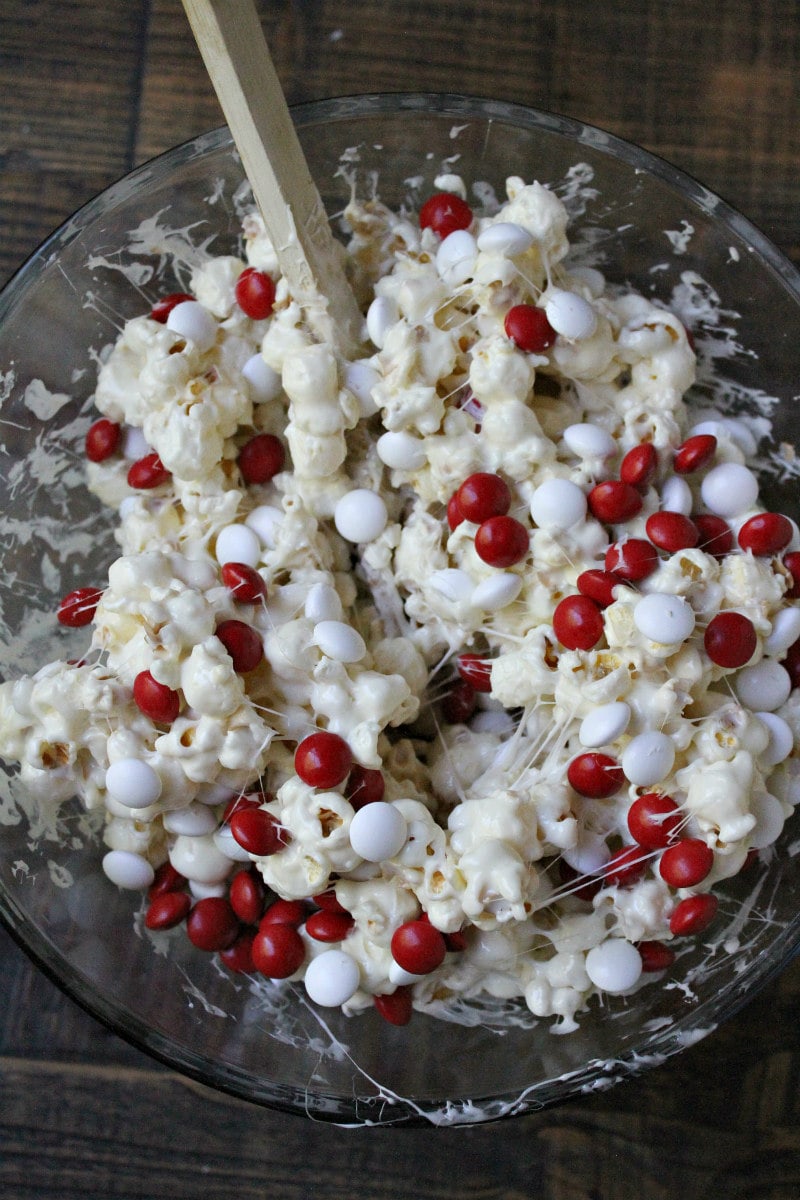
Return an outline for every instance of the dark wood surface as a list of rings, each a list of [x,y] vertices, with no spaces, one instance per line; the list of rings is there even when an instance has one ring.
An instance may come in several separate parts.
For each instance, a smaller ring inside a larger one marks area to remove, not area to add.
[[[610,1092],[502,1125],[451,1131],[343,1131],[257,1108],[205,1090],[155,1063],[108,1032],[66,999],[0,931],[0,1194],[5,1200],[110,1197],[129,1199],[250,1197],[454,1200],[795,1200],[800,1194],[800,966],[796,963],[725,1027],[661,1068]],[[377,90],[450,90],[528,103],[588,121],[644,145],[695,175],[750,217],[794,260],[800,262],[800,5],[784,0],[548,0],[273,0],[260,6],[282,82],[291,101]],[[44,236],[84,201],[142,160],[222,121],[178,0],[0,0],[0,280],[4,280]]]

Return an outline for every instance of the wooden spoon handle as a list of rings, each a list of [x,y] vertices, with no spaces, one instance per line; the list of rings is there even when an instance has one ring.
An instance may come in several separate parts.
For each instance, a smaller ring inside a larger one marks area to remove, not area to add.
[[[333,237],[321,198],[309,170],[252,0],[183,0],[184,7],[284,274],[294,299],[300,304],[316,335],[332,343],[342,357],[358,357],[363,320],[344,272],[341,255]]]

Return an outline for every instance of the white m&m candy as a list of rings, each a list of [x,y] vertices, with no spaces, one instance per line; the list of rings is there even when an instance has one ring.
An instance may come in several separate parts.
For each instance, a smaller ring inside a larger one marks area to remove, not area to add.
[[[791,607],[779,610],[773,618],[772,628],[764,643],[764,649],[766,653],[772,655],[782,653],[790,648],[800,637],[800,608]]]
[[[642,959],[636,947],[623,938],[612,937],[589,950],[586,956],[586,971],[592,983],[601,990],[613,994],[624,993],[637,983],[642,973]]]
[[[361,661],[366,653],[366,645],[361,635],[347,623],[336,620],[322,620],[315,625],[312,635],[312,641],[327,657],[343,663],[353,663]]]
[[[315,623],[326,621],[337,621],[342,615],[342,605],[338,594],[333,586],[324,582],[319,582],[312,585],[306,597],[304,608],[304,615]]]
[[[566,530],[585,519],[587,511],[587,498],[581,488],[569,480],[561,478],[554,478],[544,482],[535,489],[530,502],[530,511],[534,523],[541,528],[548,530]]]
[[[394,300],[388,297],[378,296],[372,301],[367,312],[366,319],[367,334],[375,346],[379,349],[383,347],[385,338],[388,331],[399,319],[398,307]]]
[[[380,535],[386,527],[388,516],[385,503],[379,494],[369,489],[358,488],[344,494],[336,504],[334,512],[334,523],[339,534],[348,541],[355,543],[364,543],[372,541]]]
[[[734,517],[747,511],[756,503],[759,490],[758,481],[753,472],[743,465],[727,461],[710,470],[703,480],[701,487],[701,495],[703,502],[712,513],[725,517]]]
[[[683,597],[662,593],[653,593],[644,597],[637,602],[633,614],[635,626],[644,636],[656,643],[669,645],[685,641],[692,635],[695,627],[695,614],[690,604]]]
[[[121,850],[112,850],[105,854],[102,860],[102,868],[108,879],[122,888],[140,891],[147,889],[154,882],[155,872],[150,863],[142,856],[133,852]]]
[[[575,293],[560,289],[554,289],[550,293],[545,305],[545,314],[552,328],[558,333],[569,339],[581,339],[591,336],[596,329],[597,319],[595,312],[590,303]]]
[[[617,445],[610,433],[596,425],[585,423],[579,423],[568,426],[564,431],[563,438],[565,443],[572,453],[581,458],[594,458],[605,459],[613,456],[617,451]]]
[[[621,755],[620,763],[625,777],[636,786],[650,786],[663,780],[672,770],[675,757],[675,746],[671,737],[658,731],[649,731],[633,737]]]
[[[261,542],[255,531],[246,524],[232,524],[222,528],[216,537],[215,555],[221,566],[227,563],[241,563],[254,568],[259,562],[261,552]]]
[[[355,397],[359,404],[362,416],[367,417],[373,414],[378,410],[372,395],[372,390],[381,378],[376,368],[367,360],[357,360],[346,365],[344,371],[344,385]]]
[[[423,466],[426,460],[426,453],[421,439],[403,431],[388,431],[379,438],[376,444],[376,449],[378,456],[385,465],[392,469],[407,470],[415,470]]]
[[[242,374],[248,382],[252,398],[258,403],[266,403],[277,398],[282,388],[281,377],[265,360],[261,354],[255,354],[246,361],[242,368]]]
[[[579,729],[579,740],[585,748],[594,748],[610,744],[623,734],[627,728],[631,717],[631,709],[627,703],[620,701],[600,706],[584,718]]]
[[[356,812],[351,822],[349,834],[352,848],[362,858],[370,862],[380,862],[399,853],[405,843],[407,836],[407,823],[401,812],[392,804],[384,801],[373,801]]]
[[[678,475],[673,475],[666,480],[661,489],[661,507],[663,511],[679,513],[685,516],[690,516],[692,512],[694,501],[691,489],[686,480]]]
[[[482,230],[477,239],[477,248],[482,252],[496,253],[511,258],[523,253],[533,244],[534,238],[532,234],[522,226],[511,222],[495,222]]]
[[[304,983],[307,994],[312,1001],[324,1007],[339,1007],[352,997],[360,984],[360,973],[358,965],[351,955],[339,949],[331,949],[316,956],[309,962],[305,972]]]
[[[471,604],[477,608],[487,612],[499,611],[515,600],[522,589],[523,581],[521,577],[510,572],[498,571],[496,574],[482,581],[473,590],[470,599]]]
[[[443,239],[436,253],[436,267],[440,276],[449,287],[456,288],[473,276],[477,255],[477,246],[474,238],[467,230],[461,229],[453,232]]]
[[[218,325],[216,320],[209,310],[197,301],[189,300],[178,304],[170,311],[166,322],[167,328],[194,344],[200,352],[205,352],[214,344],[217,335]]]
[[[162,789],[161,781],[157,773],[148,763],[136,758],[123,758],[111,764],[106,772],[105,785],[110,796],[119,803],[128,808],[137,809],[149,807],[158,800]]]
[[[743,668],[737,675],[734,687],[738,698],[744,706],[754,711],[772,712],[780,707],[788,698],[792,687],[791,678],[785,668],[774,659],[763,659],[755,665]]]

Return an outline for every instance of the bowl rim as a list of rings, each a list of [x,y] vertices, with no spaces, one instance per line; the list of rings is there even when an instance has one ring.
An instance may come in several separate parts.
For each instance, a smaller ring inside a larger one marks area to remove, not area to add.
[[[361,117],[404,112],[503,121],[522,128],[561,135],[654,176],[713,219],[723,221],[780,279],[786,288],[800,303],[800,272],[788,257],[748,218],[685,171],[648,150],[593,125],[543,109],[461,93],[397,91],[355,94],[294,104],[290,109],[297,128]],[[341,1112],[333,1111],[347,1099],[320,1090],[318,1098],[326,1098],[334,1105],[312,1104],[295,1087],[268,1081],[262,1086],[242,1069],[208,1061],[127,1013],[125,1017],[66,963],[67,973],[59,973],[47,955],[48,942],[35,931],[32,938],[22,930],[24,915],[4,889],[0,889],[0,920],[15,943],[60,990],[113,1033],[170,1068],[235,1097],[286,1112],[307,1114],[318,1120],[341,1123]],[[226,125],[222,125],[175,145],[131,169],[78,208],[38,245],[0,290],[0,324],[7,310],[29,286],[38,270],[83,230],[104,207],[145,184],[149,174],[168,162],[175,166],[233,143]],[[774,939],[773,946],[781,946],[782,954],[748,973],[748,988],[727,988],[722,1002],[706,1000],[692,1010],[696,1019],[713,1006],[713,1023],[702,1027],[698,1019],[695,1041],[732,1016],[800,953],[800,923],[793,937],[788,927]],[[606,1074],[605,1064],[590,1059],[581,1069],[557,1080],[540,1081],[523,1098],[495,1094],[485,1100],[506,1106],[490,1118],[495,1120],[531,1112],[586,1091],[592,1080]],[[445,1098],[437,1101],[415,1100],[413,1110],[398,1105],[391,1118],[370,1120],[374,1125],[428,1125],[449,1101]],[[620,1053],[614,1064],[620,1078],[639,1074],[650,1065],[639,1044]],[[672,1056],[690,1043],[664,1036],[655,1055],[660,1062]],[[451,1122],[434,1119],[436,1125]]]

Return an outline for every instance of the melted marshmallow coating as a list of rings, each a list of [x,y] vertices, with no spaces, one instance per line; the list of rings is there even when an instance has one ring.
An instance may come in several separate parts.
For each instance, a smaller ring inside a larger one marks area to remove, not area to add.
[[[687,427],[684,397],[694,381],[695,356],[682,323],[658,302],[605,286],[597,271],[571,273],[565,209],[552,190],[511,177],[505,203],[450,243],[372,200],[347,209],[349,264],[374,340],[357,372],[311,336],[257,216],[244,222],[245,257],[210,258],[194,272],[191,291],[213,320],[211,345],[142,314],[127,323],[99,373],[95,402],[101,414],[140,434],[170,474],[155,489],[133,490],[122,455],[87,464],[89,487],[120,512],[118,545],[81,664],[56,663],[0,688],[0,742],[33,793],[50,807],[77,793],[87,808],[106,809],[105,842],[157,867],[169,858],[198,887],[215,887],[252,860],[277,898],[305,899],[332,887],[353,921],[337,947],[356,961],[358,983],[342,1003],[349,1014],[406,985],[419,1009],[482,994],[520,1001],[567,1032],[593,995],[640,986],[640,941],[674,941],[669,920],[679,902],[740,871],[749,851],[775,837],[791,810],[792,776],[776,748],[800,733],[800,702],[773,687],[763,705],[767,722],[737,698],[737,670],[715,664],[704,650],[703,631],[717,611],[731,609],[752,621],[757,645],[747,669],[786,656],[768,646],[792,581],[779,559],[738,550],[716,559],[701,547],[659,552],[656,568],[641,581],[618,579],[599,640],[589,649],[564,647],[553,630],[553,613],[587,569],[602,569],[610,544],[643,538]],[[355,815],[344,780],[331,787],[311,787],[293,769],[296,744],[320,728],[344,738],[356,764],[382,773],[396,851],[385,859],[357,853],[348,834]],[[670,795],[681,813],[680,837],[700,840],[714,852],[711,872],[687,888],[663,880],[651,849],[634,879],[603,878],[609,857],[634,843],[626,817],[633,801],[646,790]],[[608,798],[582,795],[567,780],[567,767],[582,752],[581,723],[609,704],[608,743],[591,748],[620,762],[632,740],[655,729],[670,739],[675,758],[666,775],[647,788],[626,781]],[[526,529],[530,551],[511,565],[495,566],[476,551],[477,523],[446,520],[447,503],[467,476],[500,473],[511,493],[510,514]],[[657,450],[657,473],[640,489],[641,511],[617,526],[597,518],[579,496],[618,476],[622,456],[645,442]],[[285,846],[260,858],[215,829],[229,797],[251,793],[285,828]],[[461,934],[437,968],[419,976],[399,970],[390,946],[397,927],[424,915],[442,934]],[[540,351],[520,349],[505,332],[504,316],[514,305],[565,306],[582,318]],[[161,781],[157,800],[133,811],[105,788],[108,767],[134,758],[147,764]],[[222,579],[218,540],[251,552],[267,595],[242,604]],[[491,660],[490,690],[475,693],[473,711],[448,718],[447,698],[464,652]],[[266,482],[247,482],[238,465],[240,449],[257,434],[277,435],[286,449],[285,467]],[[247,265],[270,271],[278,286],[273,314],[254,321],[236,303],[234,284]],[[144,671],[181,698],[172,724],[152,719],[133,701],[133,681]],[[679,598],[686,638],[662,644],[637,604],[652,596]],[[242,672],[216,632],[223,621],[244,622],[264,648],[260,663]],[[567,481],[578,519],[567,526],[533,495],[549,480]],[[721,429],[713,465],[745,462],[740,446]],[[698,514],[705,468],[685,479]],[[383,498],[371,507],[341,501],[359,488]],[[330,945],[305,936],[306,962],[293,978]],[[757,502],[730,522],[737,527],[761,509]]]

